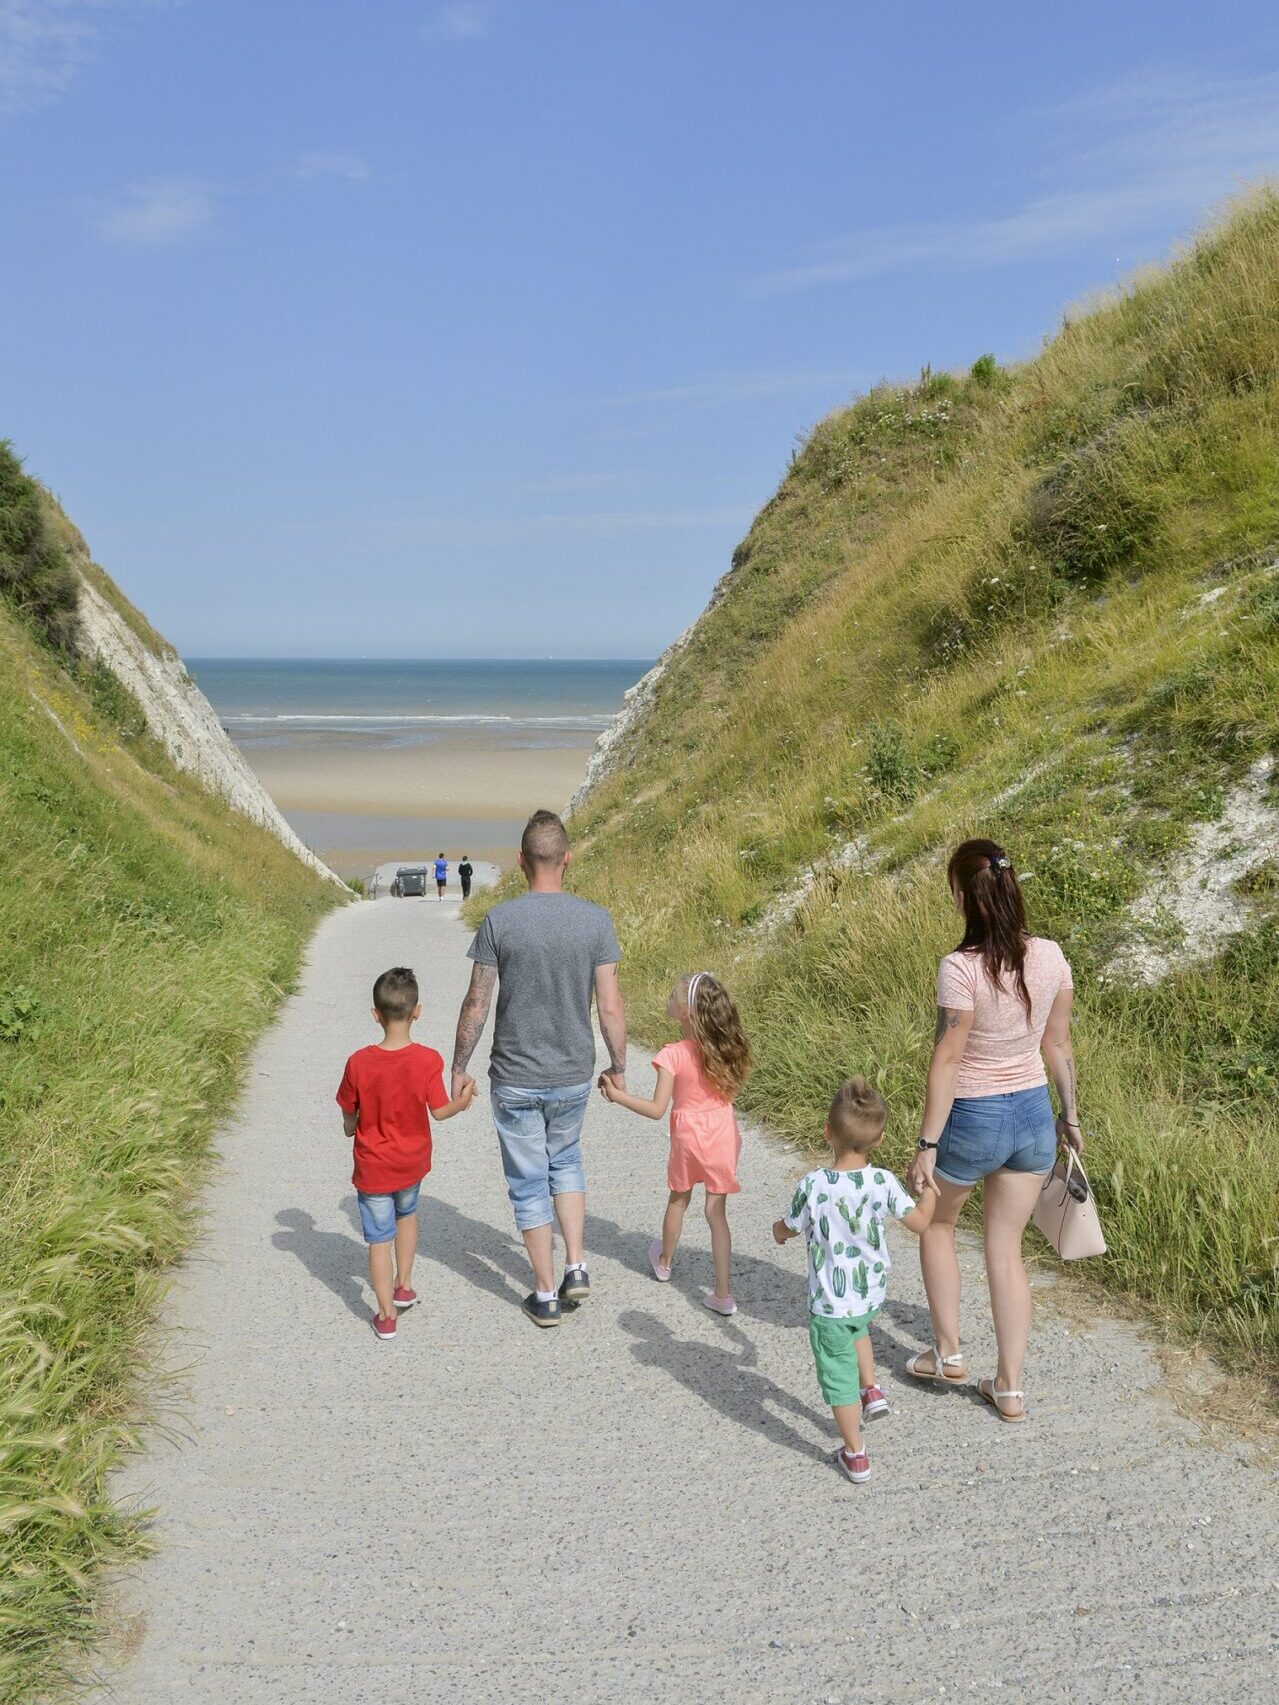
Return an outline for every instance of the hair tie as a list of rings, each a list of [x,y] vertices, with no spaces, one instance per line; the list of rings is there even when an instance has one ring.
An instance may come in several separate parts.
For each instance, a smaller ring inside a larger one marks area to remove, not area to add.
[[[1001,854],[989,860],[992,868],[996,870],[1005,870],[1011,868],[1011,861],[1006,855]]]
[[[694,974],[690,981],[686,998],[687,1007],[691,1015],[693,1010],[696,996],[696,991],[700,983],[709,973],[699,972]]]

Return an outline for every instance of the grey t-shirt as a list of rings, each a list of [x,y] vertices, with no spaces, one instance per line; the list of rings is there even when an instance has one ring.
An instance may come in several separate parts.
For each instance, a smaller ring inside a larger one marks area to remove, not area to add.
[[[562,892],[529,893],[491,908],[467,952],[470,960],[498,968],[499,986],[490,1068],[492,1082],[526,1088],[564,1088],[589,1081],[594,1076],[596,1048],[591,1021],[591,1001],[596,967],[620,962],[620,950],[609,914],[603,908]]]

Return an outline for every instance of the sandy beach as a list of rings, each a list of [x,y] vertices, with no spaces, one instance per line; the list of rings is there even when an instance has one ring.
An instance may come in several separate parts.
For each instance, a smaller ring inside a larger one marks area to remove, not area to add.
[[[647,665],[643,661],[208,659],[190,663],[198,684],[207,692],[224,727],[298,836],[338,874],[368,880],[376,867],[390,860],[422,862],[442,851],[454,865],[462,855],[510,867],[524,821],[536,807],[560,809],[578,787],[595,741]]]

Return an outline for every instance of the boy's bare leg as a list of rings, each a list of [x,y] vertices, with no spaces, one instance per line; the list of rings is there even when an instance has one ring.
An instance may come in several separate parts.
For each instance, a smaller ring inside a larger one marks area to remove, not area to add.
[[[585,1194],[579,1190],[554,1195],[553,1206],[565,1246],[566,1265],[570,1266],[582,1263],[584,1256],[584,1238]]]
[[[388,1241],[368,1245],[370,1280],[375,1294],[378,1315],[384,1318],[395,1316],[393,1297],[394,1283],[392,1273],[392,1244]]]
[[[861,1425],[861,1409],[859,1403],[833,1406],[832,1413],[841,1434],[846,1449],[850,1455],[860,1454],[863,1448]]]
[[[672,1265],[673,1257],[682,1233],[685,1214],[691,1200],[693,1192],[691,1188],[686,1191],[670,1191],[662,1228],[661,1264],[668,1268]]]
[[[705,1196],[705,1214],[710,1230],[715,1283],[715,1296],[726,1297],[731,1294],[731,1236],[726,1213],[726,1195],[707,1190]]]
[[[414,1213],[397,1218],[394,1243],[395,1261],[395,1282],[398,1287],[411,1288],[411,1278],[417,1244],[417,1217]]]
[[[870,1337],[868,1333],[856,1340],[856,1348],[860,1385],[863,1391],[877,1384],[875,1359]]]

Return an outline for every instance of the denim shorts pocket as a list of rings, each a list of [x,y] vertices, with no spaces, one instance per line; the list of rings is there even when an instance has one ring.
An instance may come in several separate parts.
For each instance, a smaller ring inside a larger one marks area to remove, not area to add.
[[[999,1098],[956,1098],[940,1137],[936,1164],[938,1171],[954,1182],[965,1184],[975,1183],[1003,1164],[1006,1141],[1004,1133],[1005,1111]]]

